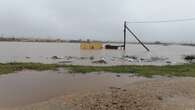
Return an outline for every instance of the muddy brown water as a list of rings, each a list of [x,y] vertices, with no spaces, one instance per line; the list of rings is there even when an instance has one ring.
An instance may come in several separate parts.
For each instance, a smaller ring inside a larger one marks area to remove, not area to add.
[[[130,62],[127,60],[124,61],[120,59],[121,57],[125,55],[132,56],[136,56],[140,58],[145,58],[147,59],[151,57],[156,57],[168,58],[167,60],[172,62],[173,63],[182,63],[184,62],[183,57],[183,55],[188,55],[195,54],[194,47],[190,46],[171,45],[167,46],[159,45],[147,45],[149,49],[150,47],[151,52],[149,54],[141,45],[129,44],[128,44],[125,52],[121,50],[104,50],[106,49],[98,50],[81,50],[80,48],[80,44],[78,43],[40,43],[20,42],[0,42],[0,61],[1,63],[10,62],[31,62],[52,63],[56,63],[68,60],[66,59],[51,59],[52,56],[58,56],[62,58],[72,56],[70,57],[75,57],[69,60],[73,63],[70,64],[85,65],[91,65],[91,61],[89,60],[80,60],[77,58],[84,57],[89,57],[93,56],[94,58],[98,60],[98,59],[105,58],[107,62],[111,65],[115,65],[136,64],[163,64],[167,61],[163,62]],[[116,45],[122,45],[120,44],[113,44]]]
[[[73,94],[75,93],[82,92],[105,89],[111,86],[118,87],[123,86],[127,84],[132,83],[139,80],[139,81],[144,79],[146,78],[134,77],[130,77],[129,74],[121,74],[105,73],[101,73],[79,74],[73,74],[65,73],[67,72],[61,70],[59,71],[47,71],[41,72],[25,70],[16,73],[5,75],[0,76],[0,108],[8,108],[24,106],[30,104],[36,103],[47,100],[51,98],[56,97],[63,95]],[[120,75],[120,77],[118,76],[116,75]]]

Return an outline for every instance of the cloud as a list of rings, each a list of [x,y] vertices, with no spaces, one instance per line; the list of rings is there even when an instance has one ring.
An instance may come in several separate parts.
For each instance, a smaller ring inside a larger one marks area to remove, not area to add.
[[[111,40],[122,40],[123,32],[123,20],[135,21],[150,20],[155,20],[172,19],[193,17],[193,10],[195,10],[193,5],[195,1],[191,0],[149,0],[82,0],[18,0],[0,0],[0,33],[7,35],[11,35],[27,37],[35,36],[36,37],[45,37],[52,36],[57,38],[60,37],[64,39],[84,39]],[[195,40],[194,35],[193,29],[195,28],[195,22],[189,22],[185,23],[179,23],[157,24],[128,24],[140,37],[142,39],[146,41],[153,41],[157,40],[170,41],[188,41]]]

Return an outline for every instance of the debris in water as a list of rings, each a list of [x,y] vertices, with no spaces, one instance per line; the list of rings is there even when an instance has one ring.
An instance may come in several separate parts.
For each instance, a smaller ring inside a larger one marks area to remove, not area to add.
[[[95,59],[94,56],[92,56],[88,59],[93,60]]]
[[[104,59],[103,57],[101,60],[93,61],[92,63],[104,64],[108,64],[107,63]]]
[[[151,57],[150,59],[153,61],[163,61],[168,59],[169,58],[157,57]]]
[[[193,63],[193,60],[195,60],[195,55],[186,55],[185,57],[184,55],[184,60],[185,60],[190,63]]]
[[[138,57],[136,56],[131,56],[125,55],[127,56],[122,56],[122,59],[127,61],[130,62],[138,62]]]
[[[114,50],[119,49],[119,47],[123,47],[123,45],[121,46],[109,45],[110,44],[106,45],[105,44],[105,49],[116,49]]]
[[[85,57],[80,57],[68,56],[63,57],[67,60],[75,59],[79,60],[80,59],[85,59]]]
[[[171,64],[173,62],[169,61],[166,61],[167,64]]]
[[[32,57],[25,57],[26,59],[30,59]]]
[[[72,61],[60,61],[59,63],[61,64],[72,63]]]
[[[139,58],[136,56],[129,56],[127,55],[122,57],[127,58],[128,58],[136,60]]]
[[[81,60],[85,60],[89,58],[87,57],[80,57]]]
[[[132,59],[130,59],[130,58],[126,60],[129,62],[134,62],[136,60]]]
[[[57,59],[64,59],[62,57],[54,56],[51,57],[51,58],[56,60]]]
[[[116,77],[122,77],[120,75],[116,75]]]

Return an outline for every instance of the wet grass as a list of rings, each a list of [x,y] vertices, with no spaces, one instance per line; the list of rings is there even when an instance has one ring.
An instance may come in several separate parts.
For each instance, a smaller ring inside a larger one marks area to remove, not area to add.
[[[104,67],[100,66],[82,66],[64,65],[50,64],[32,63],[8,63],[4,64],[0,64],[0,74],[5,74],[12,73],[16,71],[20,71],[25,69],[32,70],[42,71],[47,70],[57,70],[57,68],[65,68],[69,70],[70,72],[75,73],[84,73],[99,72],[103,72],[122,73],[131,73],[135,74],[139,76],[143,76],[150,77],[154,75],[169,76],[186,76],[195,77],[195,64],[190,64],[176,65],[158,66],[138,66],[134,65],[120,66],[108,66]]]
[[[33,63],[10,63],[2,64],[1,62],[0,67],[0,75],[3,74],[14,73],[12,72],[20,71],[25,69],[30,70],[35,70],[39,71],[50,70],[54,70],[58,68],[60,66],[53,64],[49,64]]]
[[[134,65],[122,66],[117,66],[103,67],[85,66],[73,66],[71,67],[71,71],[75,72],[75,73],[79,72],[83,73],[98,72],[105,71],[105,72],[122,73],[132,73],[137,75],[138,76],[143,76],[150,77],[154,75],[167,76],[186,76],[195,77],[195,64],[185,64],[181,65],[176,65],[158,66],[138,66]]]

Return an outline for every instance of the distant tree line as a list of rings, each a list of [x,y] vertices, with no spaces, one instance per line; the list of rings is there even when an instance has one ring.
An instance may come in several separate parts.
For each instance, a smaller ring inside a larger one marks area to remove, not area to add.
[[[69,40],[57,39],[41,38],[26,38],[10,37],[2,37],[1,35],[0,40],[0,41],[13,42],[54,42],[63,43],[67,42],[72,43],[89,42],[98,42],[110,44],[115,43],[120,44],[124,42],[121,41],[108,41],[92,40],[88,40],[90,39],[84,40],[80,39],[76,40]],[[166,46],[171,45],[178,45],[191,46],[195,46],[195,44],[193,43],[168,43],[157,41],[153,42],[144,42],[144,44],[151,45],[162,45]],[[140,44],[137,42],[127,42],[127,44]]]
[[[32,38],[22,38],[8,37],[0,37],[0,41],[14,42],[67,42],[67,41],[59,39],[46,39]]]

